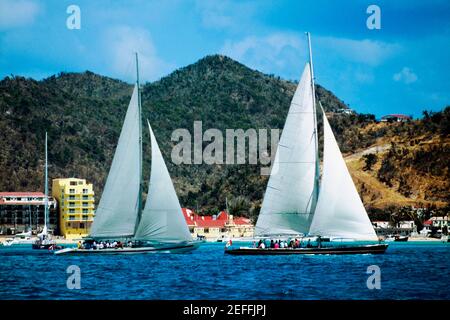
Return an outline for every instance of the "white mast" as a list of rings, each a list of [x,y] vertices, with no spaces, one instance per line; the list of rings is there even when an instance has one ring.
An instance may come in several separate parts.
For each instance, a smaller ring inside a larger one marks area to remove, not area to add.
[[[142,160],[143,156],[142,145],[142,118],[141,97],[140,88],[139,73],[139,69],[138,54],[136,51],[135,55],[136,59],[136,80],[138,100],[139,123],[139,177],[139,182],[138,205],[138,212],[136,226],[135,231],[136,231],[140,221],[142,214],[142,193],[143,189],[142,168]]]
[[[311,78],[312,96],[314,119],[314,130],[315,142],[316,154],[315,177],[315,186],[313,203],[312,210],[314,211],[317,202],[319,191],[320,167],[319,150],[318,143],[317,116],[315,96],[314,71],[313,66],[312,51],[310,33],[306,32],[308,40],[310,68]]]
[[[44,228],[43,233],[47,233],[48,213],[48,160],[47,141],[47,131],[45,134],[45,186],[44,211]]]

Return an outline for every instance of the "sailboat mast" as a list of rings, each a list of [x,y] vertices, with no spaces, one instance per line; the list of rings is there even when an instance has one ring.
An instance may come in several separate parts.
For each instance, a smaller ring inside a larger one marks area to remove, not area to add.
[[[44,193],[45,191],[44,206],[44,226],[47,227],[48,219],[48,160],[47,141],[47,133],[46,131],[45,138],[45,188]]]
[[[137,228],[142,215],[142,200],[143,182],[142,175],[143,177],[142,170],[142,159],[143,155],[142,146],[142,122],[141,99],[140,85],[139,76],[139,67],[138,54],[136,51],[135,55],[136,59],[136,81],[138,96],[139,123],[139,177],[140,181],[139,182],[138,205],[138,213],[136,227]]]
[[[315,185],[313,206],[312,208],[314,211],[318,197],[319,189],[319,185],[320,171],[318,138],[317,115],[316,103],[315,94],[314,71],[313,66],[312,51],[310,33],[306,32],[308,40],[309,56],[309,61],[311,77],[312,97],[314,118],[314,129],[316,157],[315,172]]]

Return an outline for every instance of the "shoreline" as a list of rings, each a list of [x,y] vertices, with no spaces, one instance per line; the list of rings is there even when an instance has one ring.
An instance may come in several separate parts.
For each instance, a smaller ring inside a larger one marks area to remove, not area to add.
[[[441,239],[434,238],[418,237],[409,237],[407,242],[400,242],[403,243],[426,242],[431,243],[445,243],[448,241]],[[79,239],[67,239],[60,236],[56,236],[53,238],[57,244],[62,245],[76,245]],[[3,244],[9,238],[13,238],[13,235],[0,235],[0,244]],[[210,243],[225,244],[226,240],[221,242],[212,240],[206,240],[206,243]],[[251,240],[246,240],[236,239],[237,240],[231,239],[237,242],[251,242]],[[394,241],[387,241],[387,243],[401,243]],[[34,241],[38,239],[36,236],[33,236],[32,239]]]

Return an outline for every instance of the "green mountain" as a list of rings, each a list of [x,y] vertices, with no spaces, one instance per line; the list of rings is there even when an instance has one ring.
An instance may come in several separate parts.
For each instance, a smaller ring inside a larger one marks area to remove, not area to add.
[[[260,165],[175,165],[170,161],[172,148],[176,143],[170,140],[174,129],[185,128],[193,135],[193,121],[202,121],[203,131],[210,128],[224,129],[273,128],[282,129],[296,84],[288,81],[253,70],[227,57],[215,55],[205,57],[196,63],[180,69],[156,82],[144,84],[142,92],[143,117],[149,119],[154,130],[179,195],[182,206],[202,208],[206,214],[224,208],[227,196],[234,211],[252,215],[258,212],[267,181],[267,176],[260,176]],[[49,171],[51,178],[74,176],[84,178],[93,183],[98,200],[108,172],[132,90],[132,85],[87,71],[83,73],[63,73],[40,81],[18,77],[7,77],[0,82],[0,190],[5,191],[43,190],[43,167],[44,151],[43,138],[46,130],[49,135],[49,160],[51,164]],[[366,148],[392,133],[390,128],[365,130],[375,122],[372,115],[343,115],[335,112],[348,106],[323,87],[316,85],[316,92],[326,111],[332,113],[331,122],[343,152],[350,153]],[[150,151],[148,132],[144,129],[144,178],[149,177]]]

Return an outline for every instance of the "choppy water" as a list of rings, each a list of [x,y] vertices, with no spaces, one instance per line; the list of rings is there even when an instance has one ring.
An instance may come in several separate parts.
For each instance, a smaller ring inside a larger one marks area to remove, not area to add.
[[[159,254],[99,256],[55,256],[46,252],[32,251],[29,247],[0,248],[0,299],[450,299],[450,245],[441,243],[424,244],[406,243],[392,243],[384,255],[361,255],[323,256],[319,255],[265,256],[232,256],[223,254],[223,244],[205,244],[191,254]],[[366,283],[369,276],[366,272],[369,265],[379,265],[381,272],[381,290],[368,290]],[[78,265],[81,271],[81,289],[69,290],[66,285],[68,275],[65,270],[71,265]]]

